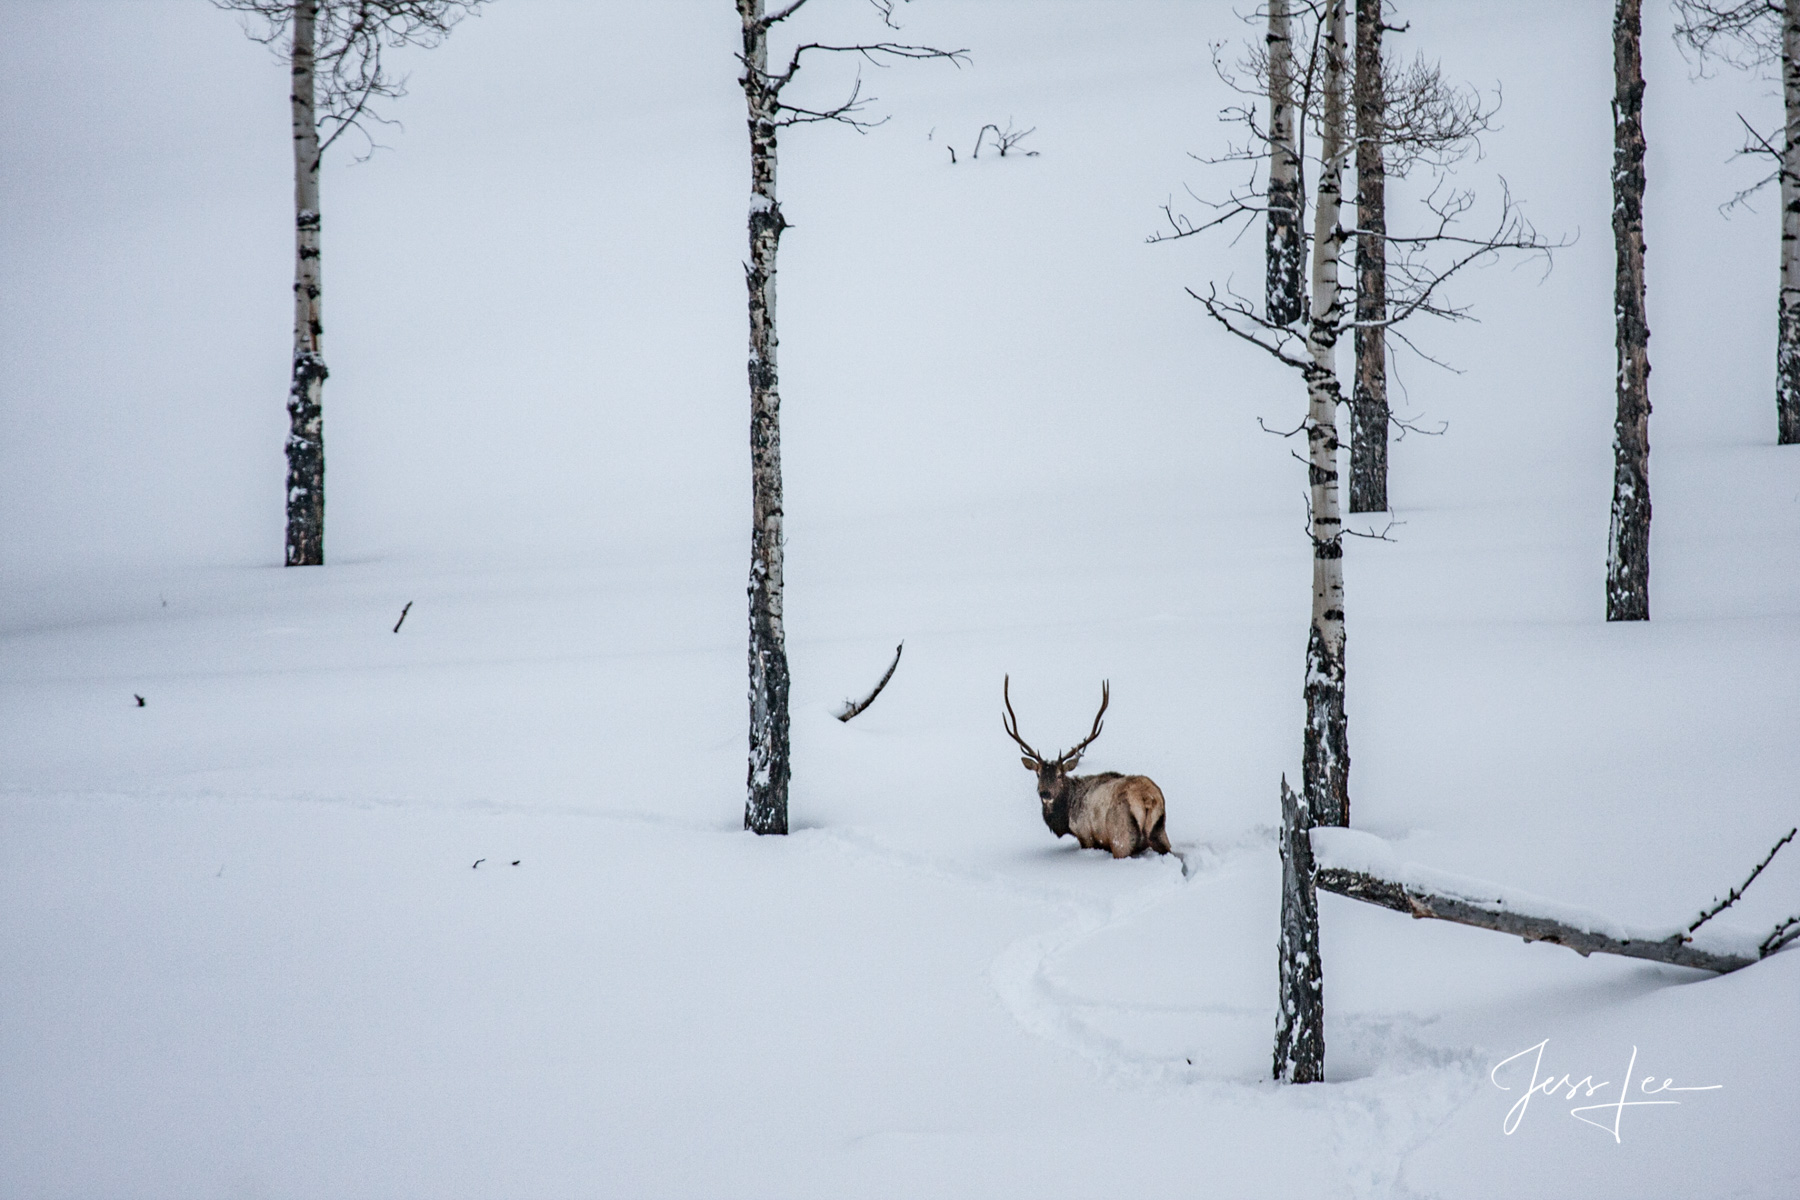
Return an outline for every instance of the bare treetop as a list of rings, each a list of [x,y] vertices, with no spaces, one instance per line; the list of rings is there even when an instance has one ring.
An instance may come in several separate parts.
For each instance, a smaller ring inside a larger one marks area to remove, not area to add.
[[[1673,36],[1684,53],[1692,52],[1698,67],[1703,71],[1709,55],[1737,67],[1756,68],[1770,66],[1781,61],[1783,4],[1777,0],[1674,0],[1673,7],[1676,19]]]
[[[1503,99],[1497,84],[1491,99],[1473,85],[1453,83],[1445,78],[1440,65],[1419,52],[1409,63],[1392,58],[1382,64],[1383,115],[1381,138],[1389,175],[1405,177],[1420,163],[1441,175],[1471,154],[1480,155],[1480,138],[1490,131]],[[1221,110],[1220,121],[1241,126],[1247,134],[1244,142],[1230,145],[1224,154],[1199,159],[1210,164],[1240,161],[1259,162],[1270,157],[1270,137],[1259,120],[1258,103],[1268,94],[1269,65],[1267,48],[1251,41],[1234,63],[1224,58],[1227,42],[1212,45],[1212,66],[1222,83],[1248,100]],[[1295,20],[1309,23],[1293,41],[1308,50],[1295,73],[1295,103],[1306,117],[1298,135],[1299,151],[1304,154],[1307,134],[1317,136],[1322,115],[1322,92],[1318,85],[1317,4],[1301,0]]]
[[[863,95],[860,72],[844,100],[815,109],[781,100],[781,92],[792,82],[809,52],[853,55],[876,67],[885,67],[896,61],[940,59],[959,66],[969,60],[967,48],[950,50],[885,40],[875,42],[840,45],[815,42],[799,43],[788,56],[785,69],[777,71],[756,64],[748,49],[736,56],[746,72],[745,78],[774,99],[775,127],[830,121],[845,124],[861,132],[885,122],[887,117],[872,120],[859,116],[876,97]],[[767,37],[768,32],[803,8],[809,0],[796,0],[755,20],[746,19],[746,43],[753,36]],[[895,15],[895,0],[867,0],[888,29],[899,30]]]
[[[367,124],[395,124],[373,108],[375,101],[405,96],[406,77],[393,75],[383,59],[383,50],[410,47],[432,48],[441,43],[461,20],[488,0],[319,0],[315,29],[316,116],[322,153],[345,132],[354,129],[369,142],[362,159],[376,148]],[[220,8],[247,14],[246,33],[263,44],[280,45],[292,25],[294,7],[290,0],[212,0]]]

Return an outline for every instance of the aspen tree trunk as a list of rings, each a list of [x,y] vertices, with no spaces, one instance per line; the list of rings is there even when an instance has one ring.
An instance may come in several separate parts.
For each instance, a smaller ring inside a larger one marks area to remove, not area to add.
[[[1387,492],[1389,420],[1385,328],[1376,324],[1387,317],[1385,257],[1385,106],[1382,46],[1382,0],[1356,0],[1355,109],[1357,192],[1357,277],[1355,351],[1356,367],[1352,401],[1351,512],[1384,512],[1388,506]]]
[[[1313,572],[1313,604],[1307,656],[1305,695],[1307,714],[1303,767],[1303,791],[1314,820],[1323,825],[1349,825],[1348,771],[1350,766],[1345,708],[1345,620],[1336,413],[1342,395],[1336,372],[1336,351],[1343,306],[1338,273],[1344,235],[1340,222],[1342,176],[1347,157],[1345,82],[1346,71],[1345,0],[1328,0],[1325,12],[1321,162],[1316,191],[1310,314],[1307,339],[1311,362],[1305,374],[1310,399],[1307,420]]]
[[[1780,175],[1782,223],[1777,378],[1778,444],[1800,444],[1800,3],[1789,0],[1783,6],[1783,43],[1782,65],[1785,107],[1785,140]]]
[[[1607,621],[1649,619],[1649,545],[1651,506],[1648,475],[1650,398],[1643,225],[1645,139],[1642,126],[1642,106],[1645,87],[1641,65],[1641,0],[1617,0],[1614,28],[1615,69],[1613,195],[1613,227],[1616,254],[1615,307],[1617,353],[1617,410],[1615,426],[1615,473],[1610,528],[1607,579]]]
[[[1283,867],[1282,903],[1278,947],[1279,991],[1273,1074],[1277,1082],[1312,1083],[1323,1079],[1324,1045],[1324,1020],[1315,869],[1310,833],[1314,823],[1305,798],[1294,795],[1284,775],[1281,784],[1283,822],[1279,846]]]
[[[290,429],[287,441],[286,566],[319,565],[323,564],[324,490],[324,456],[322,436],[322,387],[328,373],[322,353],[319,185],[320,149],[315,113],[314,42],[318,0],[296,0],[293,11],[292,85],[291,98],[295,180],[296,230],[295,321],[291,381],[288,405]]]
[[[1269,0],[1267,41],[1270,112],[1270,168],[1266,238],[1265,319],[1277,325],[1289,325],[1303,317],[1301,271],[1304,248],[1302,233],[1303,189],[1296,139],[1291,22],[1287,0]]]
[[[751,407],[750,435],[753,497],[753,522],[749,590],[749,754],[745,827],[759,834],[788,833],[789,739],[789,678],[783,627],[783,521],[776,322],[776,264],[779,239],[785,225],[776,197],[777,135],[777,96],[767,77],[767,27],[764,22],[764,0],[736,0],[743,27],[744,77],[751,156],[751,190],[748,220],[749,260],[746,266],[749,324],[748,376]]]

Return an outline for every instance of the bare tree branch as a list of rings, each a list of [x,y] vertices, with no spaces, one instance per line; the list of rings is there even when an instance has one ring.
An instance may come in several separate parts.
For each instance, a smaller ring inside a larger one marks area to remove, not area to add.
[[[1781,62],[1781,38],[1782,0],[1672,0],[1676,23],[1672,36],[1685,56],[1691,54],[1697,74],[1704,74],[1709,56],[1736,67],[1755,70]]]
[[[397,125],[376,110],[376,102],[404,97],[407,77],[394,75],[384,60],[384,51],[409,47],[430,48],[440,44],[464,17],[477,11],[488,0],[320,0],[315,25],[315,102],[321,154],[349,131],[364,137],[367,146],[355,158],[363,162],[380,146],[371,134],[371,125]],[[257,41],[279,48],[293,22],[292,0],[212,0],[217,7],[246,16],[246,33]]]
[[[1779,923],[1759,947],[1760,957],[1767,957],[1777,952],[1800,936],[1800,914],[1796,914]]]
[[[1767,855],[1750,873],[1743,883],[1730,890],[1724,898],[1715,901],[1714,905],[1704,911],[1686,928],[1689,935],[1736,902],[1772,860],[1783,846],[1793,840],[1800,827],[1791,829],[1777,841]]]

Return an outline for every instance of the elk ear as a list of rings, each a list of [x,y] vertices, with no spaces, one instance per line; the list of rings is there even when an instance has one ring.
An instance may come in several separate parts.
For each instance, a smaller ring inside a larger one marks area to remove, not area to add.
[[[1074,770],[1081,760],[1080,754],[1074,757],[1063,761],[1060,764],[1062,771],[1066,773]]]
[[[1021,761],[1026,769],[1036,772],[1039,768],[1038,764],[1028,757],[1022,757]]]

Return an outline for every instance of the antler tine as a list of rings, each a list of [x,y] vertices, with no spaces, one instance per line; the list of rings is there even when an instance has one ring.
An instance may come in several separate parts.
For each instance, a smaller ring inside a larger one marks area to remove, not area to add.
[[[1081,754],[1102,732],[1102,719],[1110,701],[1109,690],[1109,681],[1103,680],[1101,705],[1096,715],[1090,734],[1073,748],[1061,755],[1059,760],[1067,767],[1072,767],[1079,758]]]
[[[1043,757],[1021,738],[1017,731],[1017,719],[1010,703],[1009,688],[1009,674],[1003,678],[1003,696],[1006,712],[1003,716],[1003,726],[1008,734],[1023,749],[1027,756],[1041,764],[1045,761]]]

